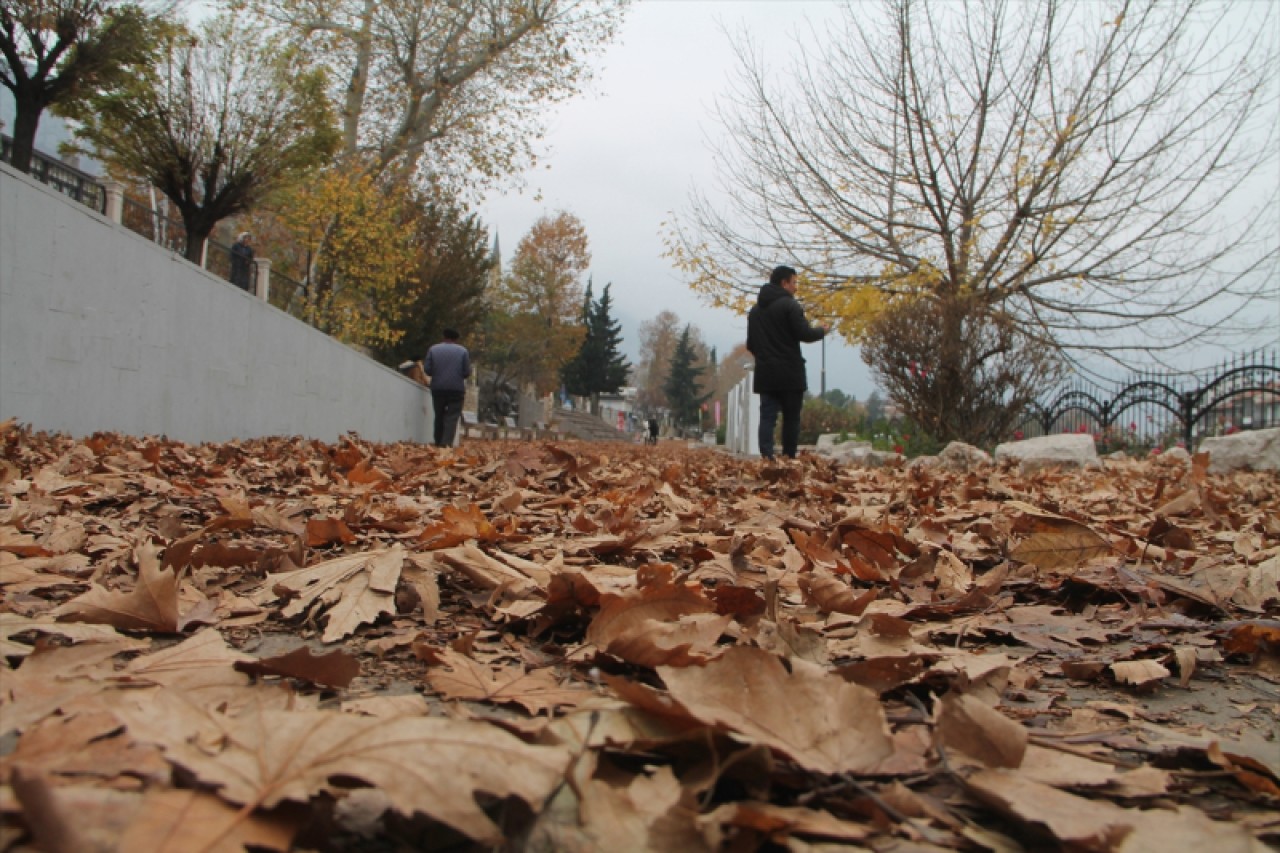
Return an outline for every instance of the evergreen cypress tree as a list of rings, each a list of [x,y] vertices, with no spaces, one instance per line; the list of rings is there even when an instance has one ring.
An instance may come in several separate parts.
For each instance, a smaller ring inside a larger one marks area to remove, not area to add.
[[[606,285],[599,300],[592,300],[592,286],[589,281],[583,311],[583,322],[586,327],[586,334],[579,352],[563,369],[562,376],[566,388],[571,394],[591,397],[593,412],[598,408],[598,398],[601,393],[615,393],[625,385],[630,366],[621,351],[621,324],[612,317],[611,285]]]
[[[599,341],[599,372],[596,393],[616,393],[626,384],[630,370],[630,365],[622,351],[622,324],[612,316],[611,284],[606,284],[601,297],[594,307],[589,328],[592,336]]]
[[[710,393],[700,393],[700,378],[706,367],[696,365],[697,354],[691,339],[691,327],[686,325],[671,359],[670,371],[663,387],[676,426],[694,426],[698,424],[700,406],[710,398]]]

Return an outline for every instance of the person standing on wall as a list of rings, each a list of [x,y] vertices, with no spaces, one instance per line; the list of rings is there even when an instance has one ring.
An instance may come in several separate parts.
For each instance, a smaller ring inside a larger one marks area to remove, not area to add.
[[[446,328],[443,332],[443,341],[430,347],[423,363],[423,370],[429,379],[434,415],[433,434],[435,446],[450,447],[454,442],[465,396],[466,379],[472,374],[468,349],[458,343],[460,335],[455,329]]]
[[[826,336],[826,325],[811,326],[795,296],[798,284],[796,270],[788,266],[778,266],[772,272],[769,283],[762,286],[756,303],[748,313],[747,348],[755,358],[753,389],[760,397],[759,451],[767,459],[774,459],[774,431],[778,416],[782,415],[782,453],[793,459],[797,453],[804,394],[807,389],[807,373],[800,346],[801,342],[816,342]]]
[[[232,284],[248,292],[253,292],[252,283],[252,274],[254,251],[251,245],[252,235],[247,231],[239,234],[236,241],[230,249],[230,280]]]

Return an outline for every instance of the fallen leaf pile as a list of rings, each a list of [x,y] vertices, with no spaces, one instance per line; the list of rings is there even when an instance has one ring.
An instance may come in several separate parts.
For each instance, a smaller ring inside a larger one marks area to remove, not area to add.
[[[1280,840],[1280,480],[1275,473],[1208,474],[1206,460],[1108,460],[1097,470],[850,468],[812,457],[782,466],[672,445],[478,442],[450,452],[424,446],[276,439],[196,446],[103,434],[79,441],[8,424],[0,428],[0,850],[737,850],[1262,850]]]

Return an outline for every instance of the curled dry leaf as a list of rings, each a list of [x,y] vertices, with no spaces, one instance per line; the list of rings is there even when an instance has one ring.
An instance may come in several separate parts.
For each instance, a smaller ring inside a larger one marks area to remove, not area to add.
[[[838,577],[816,570],[799,576],[798,583],[805,596],[806,600],[825,612],[836,612],[854,616],[860,616],[878,595],[878,588],[873,588],[862,591],[856,591]]]
[[[939,702],[936,714],[935,741],[946,748],[954,748],[990,767],[1018,767],[1022,762],[1028,743],[1028,733],[1024,727],[973,696],[948,692]]]
[[[1119,683],[1142,687],[1157,683],[1170,676],[1171,672],[1158,661],[1150,660],[1113,662],[1109,667]]]
[[[344,651],[338,650],[322,654],[315,654],[309,647],[303,646],[285,654],[253,661],[238,661],[233,665],[236,670],[253,675],[268,675],[297,678],[325,687],[346,688],[360,673],[360,665],[356,658]]]

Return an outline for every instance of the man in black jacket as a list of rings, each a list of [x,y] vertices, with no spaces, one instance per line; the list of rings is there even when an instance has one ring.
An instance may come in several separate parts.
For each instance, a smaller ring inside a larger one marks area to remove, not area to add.
[[[769,283],[762,286],[757,303],[748,314],[747,347],[756,360],[752,391],[760,395],[759,451],[767,460],[774,457],[774,430],[778,415],[782,414],[782,449],[784,455],[794,458],[797,452],[802,406],[807,384],[805,360],[801,354],[800,343],[819,341],[828,331],[825,325],[810,326],[803,309],[794,297],[797,287],[797,271],[789,266],[778,266],[771,274]]]

